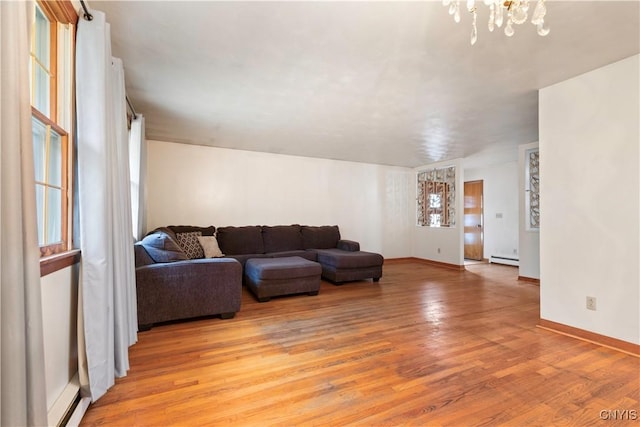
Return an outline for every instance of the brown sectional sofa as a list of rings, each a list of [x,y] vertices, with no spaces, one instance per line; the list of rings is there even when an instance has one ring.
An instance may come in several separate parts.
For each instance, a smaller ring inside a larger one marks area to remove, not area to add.
[[[361,251],[357,242],[341,239],[338,226],[307,226],[295,225],[269,226],[215,227],[170,226],[156,229],[135,245],[138,307],[138,319],[140,327],[166,321],[209,315],[232,317],[239,309],[244,266],[248,259],[289,257],[298,256],[321,265],[323,278],[337,284],[349,281],[372,279],[377,282],[382,275],[383,257],[379,254]],[[225,256],[221,258],[189,259],[179,243],[181,234],[194,232],[206,236],[216,236],[219,247]]]

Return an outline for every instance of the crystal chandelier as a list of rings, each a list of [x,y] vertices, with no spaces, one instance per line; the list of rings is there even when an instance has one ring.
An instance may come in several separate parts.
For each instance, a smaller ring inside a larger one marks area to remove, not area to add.
[[[488,27],[491,32],[496,26],[501,27],[506,16],[507,23],[503,32],[509,37],[513,36],[514,32],[513,24],[520,25],[527,21],[528,17],[529,7],[530,0],[477,0],[466,0],[466,7],[468,12],[472,14],[472,21],[471,44],[474,45],[477,40],[477,8],[476,3],[484,3],[489,9],[489,16]],[[537,27],[537,31],[540,36],[546,36],[551,31],[544,27],[544,18],[546,14],[545,0],[537,0],[532,16],[531,23]],[[449,14],[454,16],[455,23],[460,22],[460,0],[443,0],[443,5],[449,7]]]

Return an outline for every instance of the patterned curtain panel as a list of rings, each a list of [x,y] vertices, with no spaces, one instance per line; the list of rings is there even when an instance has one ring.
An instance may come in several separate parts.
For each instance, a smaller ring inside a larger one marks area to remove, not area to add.
[[[455,167],[450,167],[434,169],[419,172],[417,178],[417,190],[418,195],[417,206],[417,221],[419,226],[431,226],[435,227],[446,226],[455,226]]]
[[[529,196],[529,227],[532,229],[540,229],[540,214],[539,185],[540,181],[539,172],[539,149],[528,152],[528,178],[529,190],[528,188]]]

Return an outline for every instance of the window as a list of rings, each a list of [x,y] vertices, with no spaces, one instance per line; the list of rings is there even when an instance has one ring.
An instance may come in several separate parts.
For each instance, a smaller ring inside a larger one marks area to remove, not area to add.
[[[69,249],[70,233],[70,166],[69,132],[71,128],[72,96],[72,60],[75,14],[71,5],[66,2],[37,2],[34,7],[34,12],[31,43],[30,79],[35,179],[35,186],[38,228],[38,239],[42,256],[58,253]]]
[[[526,186],[525,191],[526,195],[525,200],[525,210],[527,218],[526,223],[526,228],[528,231],[539,230],[540,226],[540,205],[539,186],[540,182],[539,169],[539,148],[525,151],[526,179]]]
[[[417,213],[419,226],[441,227],[448,227],[455,226],[455,167],[450,167],[440,168],[419,172],[417,180],[418,188],[418,194]]]

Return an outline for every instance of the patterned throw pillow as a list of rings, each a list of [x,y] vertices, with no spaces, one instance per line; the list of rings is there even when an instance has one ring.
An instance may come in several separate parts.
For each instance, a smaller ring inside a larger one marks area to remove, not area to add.
[[[178,243],[189,259],[204,258],[204,253],[203,249],[198,240],[198,236],[202,236],[202,232],[198,231],[197,232],[193,232],[177,233],[176,235]]]

